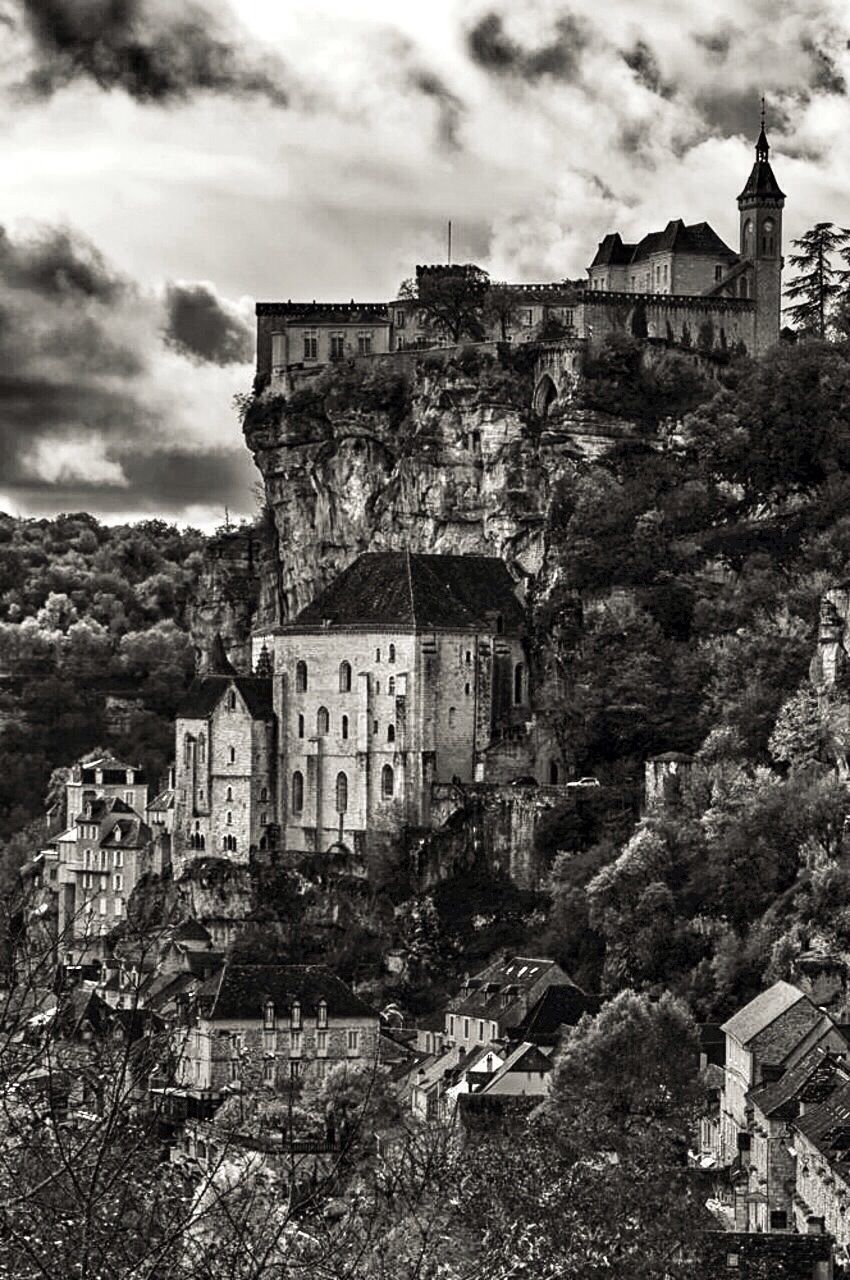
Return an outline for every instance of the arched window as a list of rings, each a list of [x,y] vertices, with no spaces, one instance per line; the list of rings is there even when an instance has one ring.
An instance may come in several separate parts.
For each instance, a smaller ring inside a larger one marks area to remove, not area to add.
[[[348,803],[348,781],[347,776],[343,771],[337,774],[336,785],[336,809],[338,813],[343,814],[347,811]]]
[[[226,798],[225,796],[226,801],[232,801],[233,795],[232,787],[227,787],[226,792]]]
[[[351,688],[352,670],[349,662],[344,661],[340,664],[339,671],[339,692],[349,692]]]
[[[516,663],[514,670],[514,703],[519,704],[523,702],[524,682],[524,669],[522,663]]]
[[[328,734],[329,730],[329,714],[326,707],[319,707],[317,714],[317,722],[316,720],[317,733],[320,737]]]
[[[300,1029],[302,1024],[301,1011],[300,1003],[297,1000],[293,1002],[291,1009],[291,1027],[296,1030]]]
[[[449,708],[448,715],[448,724],[450,728],[455,727],[456,717],[456,708],[452,706]]]
[[[349,720],[347,715],[343,715],[341,719],[341,735],[342,739],[347,739],[349,735]]]
[[[236,694],[234,690],[229,691],[227,705],[228,710],[236,710]]]
[[[394,644],[389,644],[389,654],[388,659],[389,663],[395,663],[396,657],[396,653]]]
[[[199,834],[197,838],[197,848],[202,851],[206,850],[205,849],[205,834]]]
[[[388,681],[388,687],[387,689],[388,695],[395,695],[395,677],[391,676]]]
[[[318,1006],[317,1023],[319,1028],[326,1028],[328,1024],[327,1013],[327,1003],[324,999],[320,999]]]
[[[264,1006],[264,1025],[266,1029],[273,1030],[275,1026],[275,1007],[273,1001],[267,1000]]]
[[[307,665],[305,661],[299,660],[296,665],[295,676],[295,692],[307,692],[308,680]]]
[[[305,732],[305,723],[303,714],[298,714],[298,738],[304,738]]]
[[[557,761],[553,759],[554,760],[550,760],[549,769],[549,783],[556,786],[559,782],[559,766]]]
[[[753,226],[751,220],[747,219],[744,224],[742,237],[743,239],[743,250],[745,256],[750,256],[752,252],[752,246]]]
[[[236,852],[236,839],[234,835],[228,834],[223,837],[223,847],[225,851],[232,852]]]
[[[259,798],[261,802],[267,801],[268,797],[268,789],[265,787],[261,787],[260,794]]]
[[[231,826],[232,824],[232,811],[228,810],[226,813],[226,825]]]
[[[766,218],[762,225],[762,256],[773,256],[774,248],[774,221],[770,218]]]
[[[390,723],[387,728],[387,743],[395,743],[395,728],[394,724]]]
[[[264,828],[267,824],[267,814],[264,812],[260,812],[260,826]]]
[[[303,810],[304,782],[302,771],[295,771],[292,778],[292,787],[291,806],[294,814],[301,814]]]
[[[234,764],[236,760],[236,754],[235,747],[231,746],[229,749],[229,763]]]
[[[465,654],[465,661],[466,665],[471,665],[472,656],[471,651],[467,650]]]
[[[380,663],[381,659],[381,652],[380,648],[376,648],[375,659],[376,663]]]
[[[204,765],[206,758],[206,747],[205,736],[202,732],[198,738],[198,758],[199,764]]]
[[[468,682],[466,682],[464,688],[465,696],[469,696],[471,692],[471,684]]]
[[[383,766],[381,778],[381,787],[382,797],[386,799],[392,798],[394,791],[394,772],[392,767],[388,764]]]

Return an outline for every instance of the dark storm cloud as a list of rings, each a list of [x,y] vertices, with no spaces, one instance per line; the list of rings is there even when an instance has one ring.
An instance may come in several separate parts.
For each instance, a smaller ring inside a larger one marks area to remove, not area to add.
[[[810,58],[812,69],[811,87],[814,92],[840,95],[844,95],[847,90],[846,82],[836,66],[833,58],[827,50],[818,46],[812,40],[803,40],[803,48]]]
[[[626,64],[633,72],[637,80],[651,91],[665,97],[671,96],[672,90],[670,86],[664,82],[656,56],[650,46],[644,40],[637,40],[630,50],[623,51],[622,56]]]
[[[218,7],[192,0],[16,0],[18,12],[33,42],[35,65],[26,78],[25,87],[36,96],[45,97],[76,80],[90,80],[104,90],[121,89],[138,101],[165,104],[187,99],[203,91],[243,96],[262,96],[277,105],[287,104],[284,70],[277,62],[255,56],[229,28]]]
[[[419,69],[411,72],[410,80],[412,85],[419,93],[435,102],[438,113],[438,126],[440,139],[446,147],[455,148],[458,144],[458,133],[463,111],[463,105],[458,97],[449,89],[441,78],[433,72],[428,70]]]
[[[242,446],[234,418],[234,448],[216,449],[197,436],[195,446],[176,430],[185,390],[209,375],[185,362],[163,361],[165,333],[196,360],[219,364],[249,361],[252,346],[247,326],[208,286],[176,285],[162,299],[117,276],[93,245],[66,229],[44,229],[21,241],[0,230],[0,486],[15,499],[42,493],[38,508],[58,510],[81,505],[80,494],[88,494],[89,509],[124,511],[161,509],[178,513],[185,503],[245,505],[250,484],[250,462]]]
[[[546,76],[557,79],[570,80],[575,78],[579,71],[581,55],[589,40],[584,26],[572,14],[565,14],[556,22],[552,38],[533,48],[523,46],[506,32],[503,18],[497,11],[489,11],[467,32],[467,47],[473,61],[483,69],[496,75],[513,76],[529,81]]]
[[[724,62],[729,53],[736,30],[730,26],[724,26],[707,33],[694,33],[693,38],[694,42],[711,57],[718,62]]]
[[[252,329],[240,315],[224,305],[212,289],[204,284],[170,284],[167,289],[165,302],[166,316],[164,332],[167,342],[177,350],[197,361],[222,365],[246,363],[252,359],[254,346]]]

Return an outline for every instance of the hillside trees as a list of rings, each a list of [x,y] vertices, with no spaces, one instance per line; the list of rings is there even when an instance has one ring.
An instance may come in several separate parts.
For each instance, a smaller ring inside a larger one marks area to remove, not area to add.
[[[790,265],[796,269],[796,274],[785,287],[785,295],[793,301],[785,310],[797,328],[822,340],[826,338],[837,303],[846,287],[847,273],[834,264],[836,255],[847,261],[850,232],[830,222],[819,222],[791,243],[795,251],[789,254]]]

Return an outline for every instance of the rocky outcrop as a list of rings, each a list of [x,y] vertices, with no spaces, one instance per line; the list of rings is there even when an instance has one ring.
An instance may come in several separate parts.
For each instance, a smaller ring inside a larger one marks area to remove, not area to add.
[[[194,596],[189,618],[190,631],[196,648],[198,669],[202,669],[217,634],[221,635],[230,660],[237,670],[247,673],[250,667],[250,634],[260,611],[260,600],[267,543],[262,525],[245,525],[229,530],[221,530],[209,540],[205,553],[204,565]]]
[[[545,569],[548,514],[553,493],[563,477],[635,433],[631,424],[584,409],[568,398],[546,419],[532,409],[534,370],[501,365],[492,355],[466,362],[462,358],[441,362],[428,357],[394,365],[390,356],[324,374],[286,398],[274,384],[255,398],[244,419],[245,438],[262,476],[277,545],[274,574],[268,566],[260,611],[263,621],[288,620],[358,554],[366,550],[401,549],[435,553],[500,555],[520,575],[538,578]]]

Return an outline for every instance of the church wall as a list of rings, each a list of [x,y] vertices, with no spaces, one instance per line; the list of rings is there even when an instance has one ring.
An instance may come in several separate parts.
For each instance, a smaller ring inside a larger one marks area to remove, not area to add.
[[[717,297],[685,297],[653,294],[602,294],[588,295],[582,306],[582,334],[597,345],[607,334],[618,331],[630,332],[635,307],[640,303],[646,321],[648,336],[668,340],[678,345],[698,347],[703,326],[711,324],[713,348],[721,348],[721,329],[728,349],[741,341],[750,353],[755,349],[755,306],[752,301]]]

